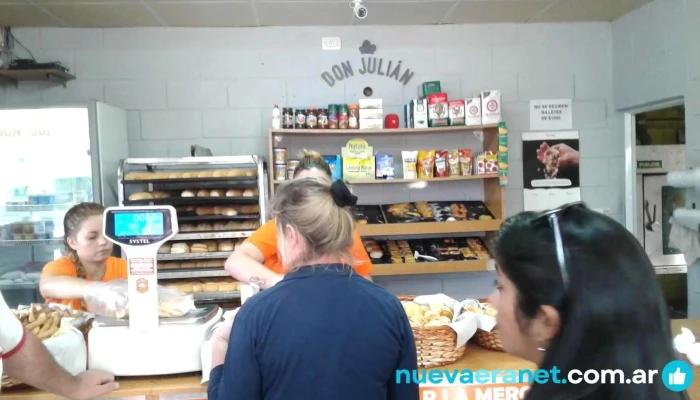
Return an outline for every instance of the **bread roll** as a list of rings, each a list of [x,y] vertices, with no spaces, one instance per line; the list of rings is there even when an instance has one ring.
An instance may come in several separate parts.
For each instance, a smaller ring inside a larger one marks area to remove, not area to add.
[[[155,199],[161,199],[170,197],[170,194],[166,192],[156,191],[155,191],[151,193]]]
[[[214,207],[197,207],[195,211],[195,213],[199,216],[213,215],[214,213]]]
[[[226,177],[228,172],[227,170],[217,170],[213,172],[213,177]]]
[[[168,179],[168,178],[170,174],[169,172],[161,172],[157,173],[154,173],[153,178],[154,179]]]
[[[238,283],[236,282],[224,282],[219,284],[219,291],[224,292],[237,291],[238,289]]]
[[[233,242],[226,241],[224,242],[220,242],[218,245],[218,250],[219,252],[232,251],[234,250],[234,246]]]
[[[245,176],[250,177],[256,177],[257,175],[257,171],[255,170],[246,170],[245,172]]]
[[[200,243],[195,243],[197,244],[193,244],[190,248],[190,253],[204,253],[208,252],[208,247],[206,244]]]
[[[189,172],[185,172],[182,177],[185,178],[197,178],[198,174],[198,172],[195,172],[191,171]]]
[[[197,225],[197,231],[212,231],[213,229],[213,228],[212,224],[206,223],[201,223]]]
[[[234,216],[238,215],[238,213],[235,208],[231,207],[222,207],[221,211],[221,215],[230,216]]]
[[[153,199],[153,195],[151,193],[147,192],[138,192],[129,196],[129,200],[133,201],[138,200]]]
[[[259,205],[245,205],[240,207],[240,212],[243,214],[255,214],[260,212],[260,210]]]
[[[245,197],[253,197],[257,195],[257,189],[247,189],[243,191],[242,196]]]
[[[181,197],[195,197],[196,193],[192,190],[185,190],[181,193]]]
[[[171,246],[170,250],[171,254],[182,254],[189,253],[190,249],[187,243],[176,243],[172,245]]]
[[[193,284],[192,291],[194,293],[202,292],[203,290],[203,284],[198,282]]]
[[[141,173],[136,172],[132,172],[125,175],[124,180],[140,180],[141,178]]]
[[[383,254],[384,253],[380,250],[373,250],[375,251],[371,251],[370,254],[369,254],[372,259],[378,259],[382,258]]]
[[[227,176],[230,177],[241,177],[245,176],[245,172],[243,170],[237,169],[232,169],[228,171]]]
[[[171,252],[171,245],[167,243],[164,243],[158,250],[158,254],[170,254]]]
[[[203,172],[199,172],[197,176],[199,178],[210,178],[214,176],[214,171],[201,171]]]
[[[210,191],[208,190],[199,190],[197,193],[197,197],[210,197]]]
[[[225,195],[227,197],[239,197],[243,195],[243,191],[236,189],[230,189],[229,191],[228,189]]]
[[[173,172],[168,175],[168,179],[179,179],[183,178],[183,173],[177,172]]]
[[[218,245],[216,241],[208,241],[204,244],[206,244],[209,252],[216,252],[218,247]]]
[[[204,289],[203,287],[204,292],[218,292],[219,290],[219,284],[211,282],[204,284]]]
[[[183,232],[193,232],[197,230],[196,226],[191,224],[182,224],[184,225],[180,226],[180,231]]]
[[[197,266],[197,265],[196,261],[183,261],[181,264],[181,268],[185,269],[196,268]]]
[[[222,190],[216,189],[210,191],[210,197],[221,197],[225,195],[225,192]]]

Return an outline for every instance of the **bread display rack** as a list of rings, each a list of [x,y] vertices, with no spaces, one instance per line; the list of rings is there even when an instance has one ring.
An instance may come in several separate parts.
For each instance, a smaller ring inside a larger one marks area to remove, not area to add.
[[[222,157],[151,158],[131,158],[122,160],[118,170],[119,204],[124,206],[147,205],[171,205],[176,209],[180,231],[173,239],[162,246],[158,253],[158,277],[161,285],[172,286],[192,286],[195,300],[216,302],[236,299],[240,297],[237,284],[224,269],[224,262],[235,248],[265,222],[268,181],[267,166],[261,156],[226,156]]]
[[[471,235],[488,235],[499,230],[505,217],[505,187],[500,184],[498,173],[453,177],[440,177],[409,179],[385,179],[346,181],[352,186],[381,190],[385,193],[405,193],[402,189],[423,189],[436,190],[438,184],[463,185],[467,182],[483,182],[483,204],[488,210],[491,216],[487,219],[467,219],[445,222],[394,223],[387,220],[377,222],[357,220],[357,228],[366,243],[375,238],[392,239],[426,237],[445,237]],[[423,129],[409,128],[365,130],[353,129],[273,129],[268,132],[268,148],[270,160],[275,160],[275,148],[285,148],[290,154],[294,154],[293,149],[310,148],[314,150],[313,143],[322,137],[331,138],[362,138],[369,142],[384,143],[395,141],[400,144],[398,137],[423,135],[427,144],[431,141],[430,137],[441,136],[462,140],[464,135],[474,134],[481,138],[482,150],[497,154],[499,150],[499,139],[504,140],[498,124],[476,126],[457,126],[435,127]],[[476,259],[471,260],[383,264],[375,263],[372,275],[379,276],[451,273],[456,272],[474,272],[494,270],[496,264],[491,260]],[[394,160],[401,159],[401,151],[397,152],[394,145],[386,151],[394,154]],[[284,181],[270,179],[271,192]],[[391,197],[391,203],[398,203],[409,199]],[[384,207],[375,203],[372,207]],[[359,204],[364,204],[361,195]],[[454,143],[454,147],[460,146],[460,143]],[[450,202],[456,199],[442,199]]]

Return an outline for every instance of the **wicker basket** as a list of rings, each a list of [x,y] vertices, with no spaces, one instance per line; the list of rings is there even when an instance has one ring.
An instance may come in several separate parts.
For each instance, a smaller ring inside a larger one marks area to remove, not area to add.
[[[502,352],[504,351],[502,345],[501,339],[498,331],[495,327],[493,330],[489,332],[481,330],[477,330],[472,339],[473,342],[480,346],[490,350]]]
[[[412,327],[417,350],[418,368],[432,368],[451,364],[459,360],[464,354],[466,346],[456,347],[457,333],[449,327],[443,326],[435,327]],[[417,296],[404,295],[400,295],[398,300],[405,301],[411,301]]]

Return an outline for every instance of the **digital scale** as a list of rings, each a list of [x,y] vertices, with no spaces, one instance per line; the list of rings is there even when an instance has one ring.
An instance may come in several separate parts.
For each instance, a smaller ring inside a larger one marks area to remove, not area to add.
[[[201,355],[202,344],[206,341],[213,326],[222,319],[222,309],[213,305],[198,309],[178,318],[159,318],[159,309],[157,275],[157,252],[160,246],[179,232],[176,211],[172,206],[142,206],[138,207],[112,207],[105,210],[103,225],[105,238],[121,247],[126,256],[128,264],[128,280],[129,314],[128,319],[97,317],[88,335],[88,364],[90,369],[100,369],[118,376],[145,376],[197,372],[202,370]]]

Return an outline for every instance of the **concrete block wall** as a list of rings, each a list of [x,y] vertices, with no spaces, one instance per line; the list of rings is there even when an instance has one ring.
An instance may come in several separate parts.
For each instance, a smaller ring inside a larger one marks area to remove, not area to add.
[[[247,154],[267,154],[267,134],[272,106],[319,106],[331,103],[354,103],[365,86],[371,86],[376,96],[385,99],[385,113],[394,112],[403,118],[402,105],[414,96],[419,82],[439,79],[450,98],[464,98],[483,90],[502,90],[504,118],[510,130],[510,185],[507,189],[506,208],[509,216],[522,210],[521,133],[529,130],[529,100],[547,98],[573,98],[574,129],[580,130],[582,162],[581,177],[583,200],[623,221],[623,178],[624,142],[613,103],[613,59],[610,23],[502,24],[395,27],[265,28],[261,29],[16,29],[16,36],[41,60],[60,60],[79,77],[65,88],[26,84],[0,91],[0,107],[14,107],[69,104],[95,99],[129,110],[129,146],[133,157],[186,156],[191,143],[210,147],[216,155]],[[366,38],[378,46],[375,56],[402,61],[403,67],[416,72],[407,87],[381,76],[353,77],[329,87],[319,76],[341,60],[359,60],[358,48]],[[454,296],[486,296],[494,276],[489,273],[466,274],[383,278],[378,281],[394,292],[421,294],[442,291]],[[370,143],[377,149],[397,153],[410,147],[434,146],[434,138],[399,138]],[[400,201],[393,188],[362,189],[361,200],[365,203]],[[440,198],[481,198],[475,187],[440,184]],[[344,47],[341,51],[323,52],[320,48],[321,36],[340,36]],[[480,146],[470,134],[461,139],[465,145]],[[311,142],[297,146],[311,148],[327,145]]]

